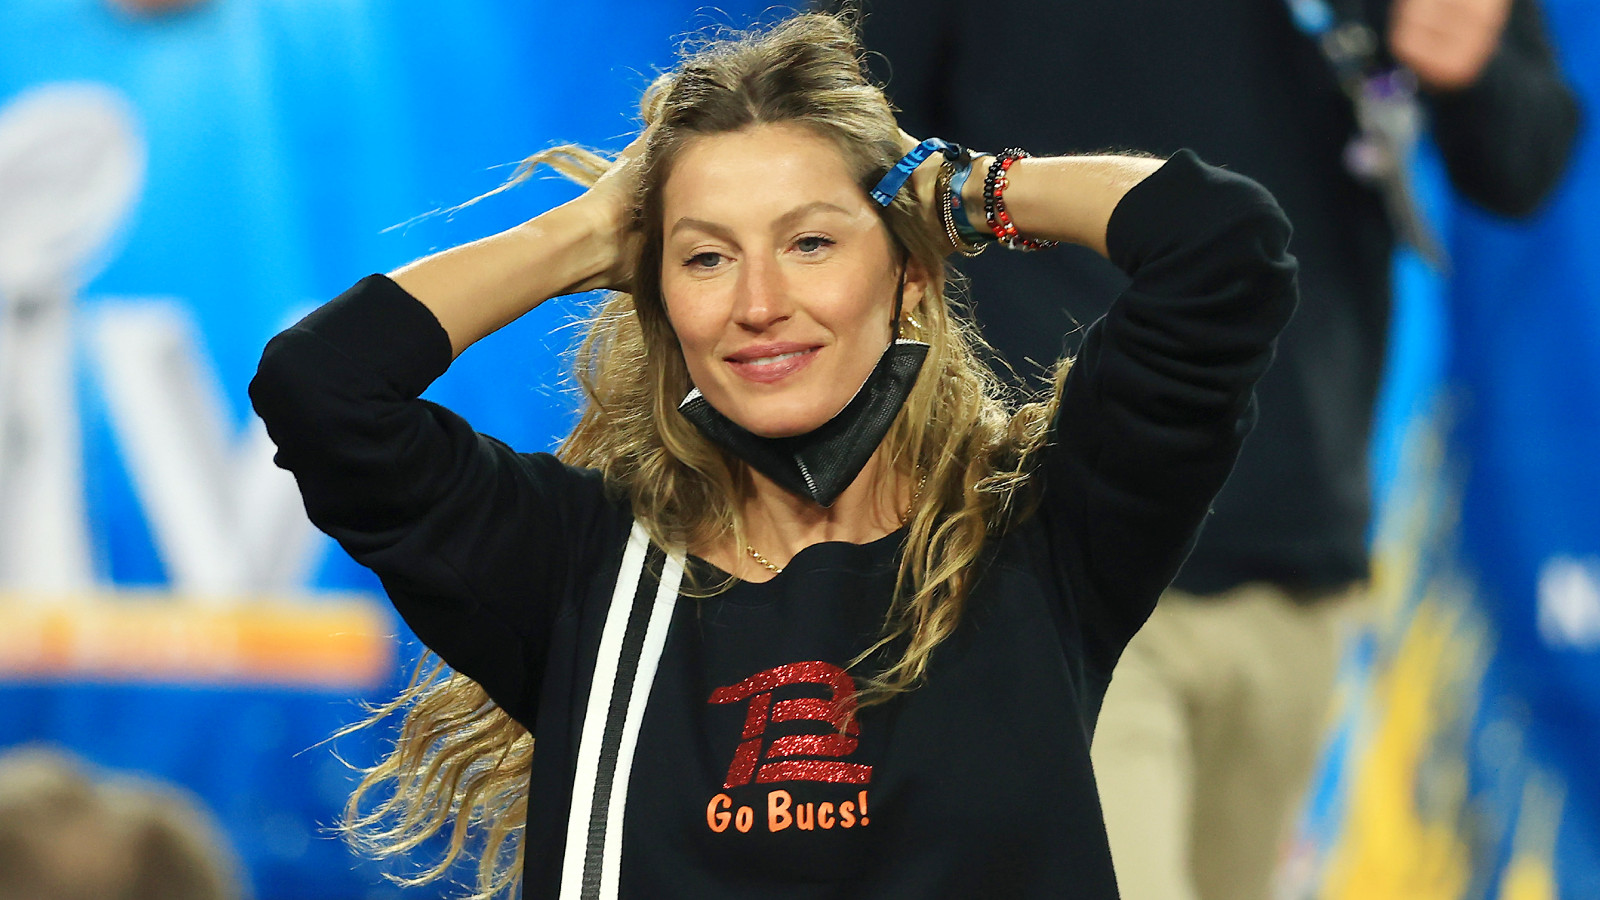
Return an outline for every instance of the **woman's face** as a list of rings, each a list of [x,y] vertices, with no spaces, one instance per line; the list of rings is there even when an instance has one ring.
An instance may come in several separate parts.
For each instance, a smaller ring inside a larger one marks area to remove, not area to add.
[[[661,283],[668,316],[678,337],[691,379],[715,408],[747,430],[765,437],[793,436],[815,429],[837,414],[857,392],[888,345],[900,273],[889,232],[832,141],[800,125],[778,123],[694,140],[681,151],[663,190],[664,248]],[[912,309],[923,288],[921,269],[913,263],[907,274],[905,309]]]

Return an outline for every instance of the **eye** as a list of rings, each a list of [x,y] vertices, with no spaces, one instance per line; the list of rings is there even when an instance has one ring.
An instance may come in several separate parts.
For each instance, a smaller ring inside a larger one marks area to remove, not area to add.
[[[685,260],[683,264],[687,268],[706,269],[712,269],[718,267],[724,258],[721,254],[714,251],[707,251],[692,255]]]
[[[807,235],[796,239],[794,243],[795,248],[803,254],[813,254],[835,244],[834,240],[822,235]]]

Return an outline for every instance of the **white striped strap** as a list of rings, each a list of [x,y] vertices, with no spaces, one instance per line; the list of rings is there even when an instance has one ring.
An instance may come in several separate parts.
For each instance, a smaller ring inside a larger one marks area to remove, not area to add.
[[[683,573],[682,561],[652,545],[644,528],[635,521],[628,540],[603,629],[580,738],[559,895],[562,900],[612,900],[617,897],[621,852],[621,831],[633,758],[645,708],[665,642]]]

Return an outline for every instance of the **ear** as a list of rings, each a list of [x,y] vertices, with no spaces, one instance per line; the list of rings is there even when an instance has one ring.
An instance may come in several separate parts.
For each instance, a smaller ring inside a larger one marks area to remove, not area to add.
[[[942,287],[942,278],[936,278],[921,261],[913,255],[908,255],[905,265],[905,276],[901,301],[901,316],[917,312],[925,296],[935,287]]]

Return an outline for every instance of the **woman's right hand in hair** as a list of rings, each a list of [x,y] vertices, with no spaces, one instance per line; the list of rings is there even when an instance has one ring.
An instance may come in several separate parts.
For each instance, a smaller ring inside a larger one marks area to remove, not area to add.
[[[629,290],[640,235],[632,213],[644,144],[642,135],[621,152],[615,163],[580,197],[498,234],[420,259],[391,273],[398,284],[430,309],[448,334],[455,354],[554,296],[599,289]]]
[[[642,159],[647,135],[642,131],[616,158],[613,163],[578,201],[596,217],[597,236],[607,247],[611,261],[605,271],[579,290],[606,289],[626,292],[630,290],[634,266],[637,257],[641,232],[635,213],[642,170]]]

